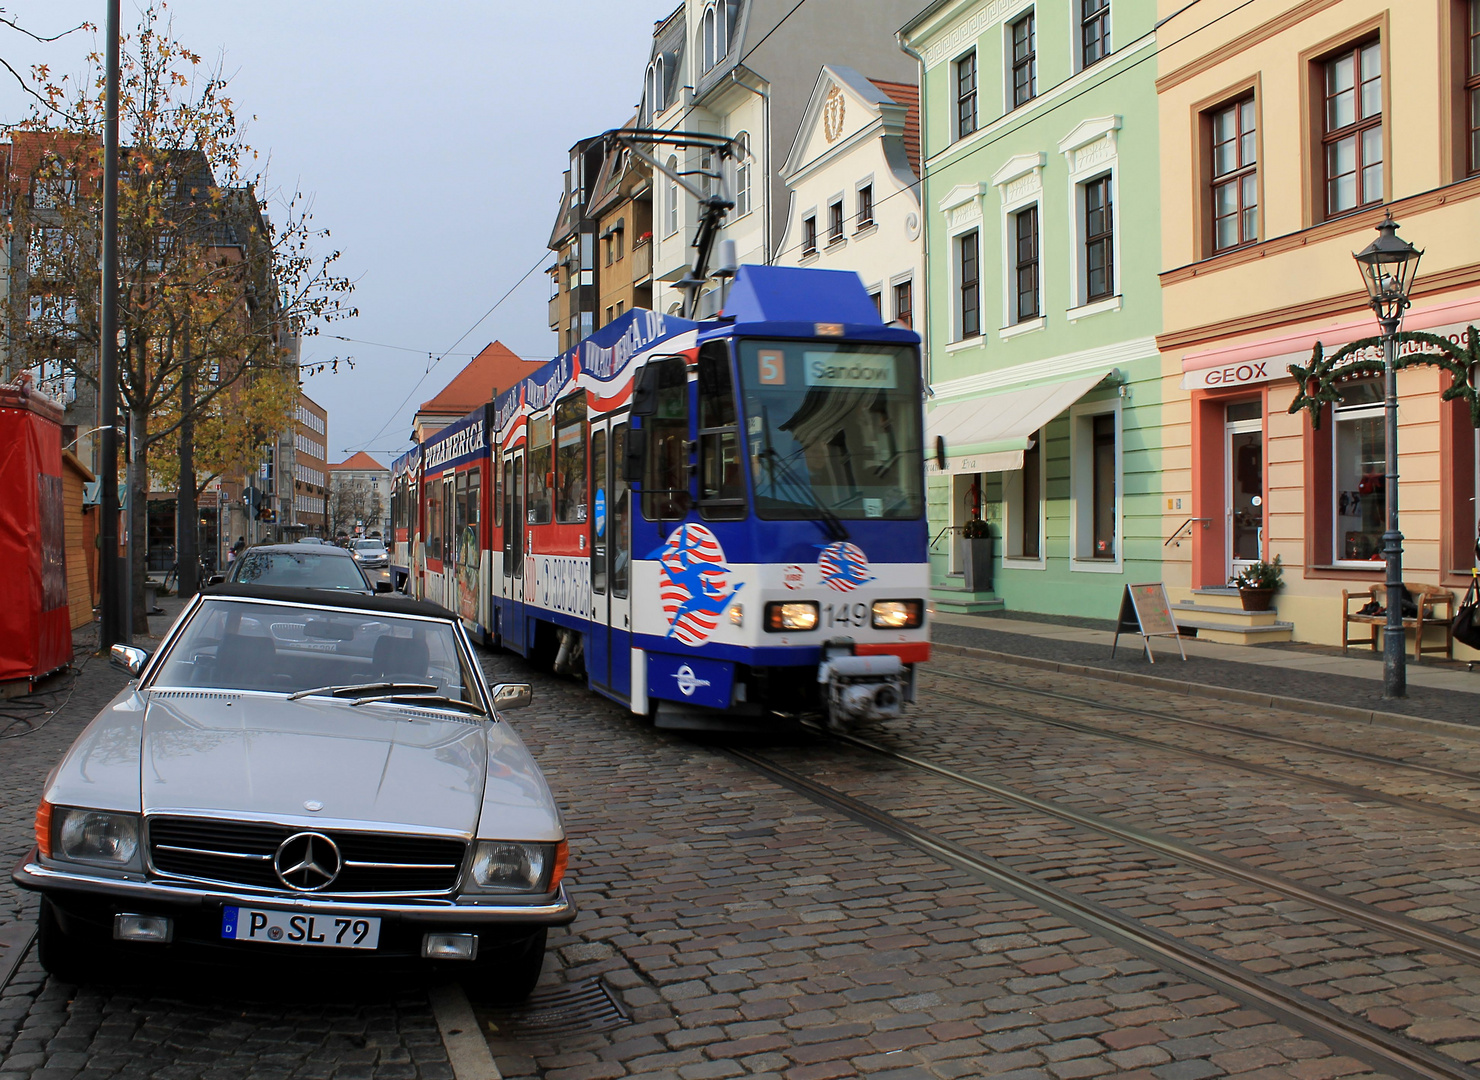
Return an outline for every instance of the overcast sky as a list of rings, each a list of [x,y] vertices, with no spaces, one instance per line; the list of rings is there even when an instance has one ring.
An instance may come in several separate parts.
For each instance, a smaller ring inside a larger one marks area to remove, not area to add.
[[[246,139],[268,161],[271,184],[313,194],[315,223],[334,233],[326,245],[341,251],[340,272],[358,282],[353,300],[362,314],[324,330],[360,340],[348,343],[321,336],[305,343],[304,362],[352,354],[356,368],[306,379],[305,389],[329,411],[329,457],[335,462],[364,447],[385,463],[408,447],[409,421],[417,404],[434,396],[477,350],[496,338],[526,358],[549,358],[556,346],[547,324],[548,281],[539,270],[453,349],[453,344],[537,261],[542,270],[571,143],[626,121],[639,97],[654,23],[677,6],[677,0],[418,0],[412,3],[377,0],[175,0],[170,5],[176,38],[209,62],[223,58],[240,116],[254,116]],[[22,73],[40,59],[59,72],[81,72],[86,54],[102,41],[85,32],[42,46],[0,26],[0,55]],[[0,0],[6,15],[38,34],[53,34],[85,20],[104,25],[104,0]],[[25,96],[1,70],[0,119],[23,117]],[[122,0],[124,31],[136,25],[140,0]],[[453,350],[427,375],[428,357]]]

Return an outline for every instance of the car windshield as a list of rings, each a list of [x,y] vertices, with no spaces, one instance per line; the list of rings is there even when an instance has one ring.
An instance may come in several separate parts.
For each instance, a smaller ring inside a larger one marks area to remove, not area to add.
[[[384,550],[384,545],[382,541],[378,540],[365,540],[355,543],[355,550],[367,552],[379,552]]]
[[[479,705],[473,676],[461,652],[451,623],[363,611],[325,609],[303,605],[262,603],[226,598],[206,598],[166,652],[151,687],[185,687],[268,691],[289,694],[318,688],[351,687],[369,689],[372,684],[424,684],[435,689],[410,690],[406,693],[436,694]]]
[[[353,561],[341,554],[337,555],[304,549],[292,551],[279,550],[265,551],[248,550],[237,562],[231,579],[237,583],[304,588],[337,589],[365,591],[367,586],[363,576]]]
[[[739,353],[749,457],[757,511],[762,518],[816,518],[820,508],[840,518],[911,519],[923,515],[922,413],[916,352],[912,347],[815,341],[746,341],[740,342]]]

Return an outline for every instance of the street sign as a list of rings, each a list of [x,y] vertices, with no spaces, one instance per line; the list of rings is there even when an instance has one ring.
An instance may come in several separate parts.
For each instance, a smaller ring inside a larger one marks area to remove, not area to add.
[[[1153,637],[1172,637],[1176,639],[1182,658],[1186,659],[1179,629],[1171,613],[1169,600],[1163,583],[1127,584],[1123,594],[1111,655],[1113,659],[1120,633],[1138,633],[1142,638],[1148,661],[1154,664],[1154,657],[1148,640]]]

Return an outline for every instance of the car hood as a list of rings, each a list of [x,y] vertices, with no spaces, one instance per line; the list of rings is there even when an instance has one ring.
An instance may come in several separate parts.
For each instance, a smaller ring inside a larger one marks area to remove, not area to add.
[[[337,821],[474,834],[483,801],[488,756],[485,721],[379,704],[350,708],[346,702],[321,699],[287,700],[280,696],[214,691],[163,690],[149,693],[142,733],[140,772],[142,810],[147,814],[175,810],[220,812],[223,816],[264,817],[286,822]],[[311,803],[323,804],[315,813],[307,808]]]

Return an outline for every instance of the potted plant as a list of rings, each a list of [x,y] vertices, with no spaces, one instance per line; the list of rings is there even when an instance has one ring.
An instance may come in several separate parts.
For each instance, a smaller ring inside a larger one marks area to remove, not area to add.
[[[968,592],[978,592],[989,591],[992,587],[993,540],[987,523],[978,516],[974,516],[961,527],[960,552],[965,587]]]
[[[1239,591],[1242,606],[1244,611],[1264,611],[1269,609],[1272,596],[1282,584],[1282,567],[1280,557],[1276,556],[1272,562],[1260,560],[1245,567],[1232,579],[1232,583]]]

